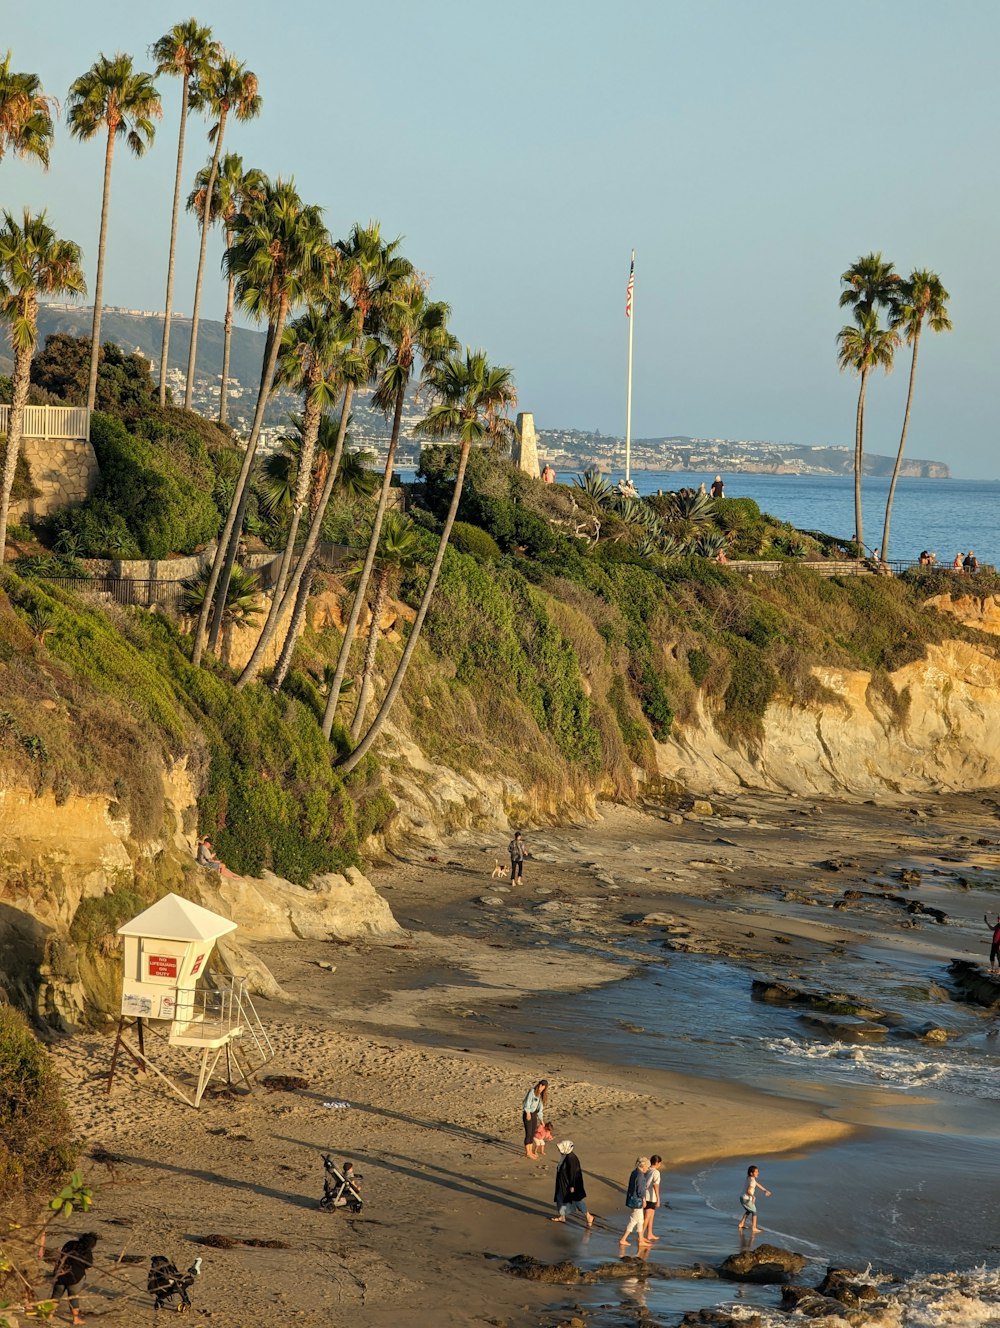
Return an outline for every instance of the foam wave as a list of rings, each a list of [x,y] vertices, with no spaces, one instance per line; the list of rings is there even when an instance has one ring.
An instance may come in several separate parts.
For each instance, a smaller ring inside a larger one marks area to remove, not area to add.
[[[936,1274],[917,1274],[899,1283],[869,1272],[863,1279],[878,1283],[885,1305],[865,1316],[866,1328],[980,1328],[1000,1322],[1000,1272],[981,1266],[971,1270]],[[726,1312],[739,1321],[759,1315],[762,1328],[788,1328],[789,1320],[801,1320],[801,1316],[735,1302],[725,1306]]]
[[[995,1099],[1000,1098],[1000,1086],[994,1065],[963,1063],[956,1057],[948,1060],[924,1059],[898,1049],[838,1042],[803,1042],[786,1037],[763,1040],[762,1047],[782,1057],[785,1063],[796,1061],[812,1066],[814,1070],[852,1078],[866,1082],[882,1082],[901,1088],[921,1089],[936,1086],[960,1095]]]

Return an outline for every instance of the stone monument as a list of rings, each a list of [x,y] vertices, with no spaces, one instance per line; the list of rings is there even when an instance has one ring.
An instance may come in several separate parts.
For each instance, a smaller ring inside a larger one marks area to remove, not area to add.
[[[533,412],[521,412],[516,419],[516,435],[512,451],[514,464],[525,473],[536,479],[540,477],[537,443]]]

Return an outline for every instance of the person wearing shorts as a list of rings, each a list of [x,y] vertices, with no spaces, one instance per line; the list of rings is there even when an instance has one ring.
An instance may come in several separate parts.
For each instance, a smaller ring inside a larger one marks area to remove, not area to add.
[[[990,953],[990,973],[994,974],[1000,971],[1000,914],[998,914],[995,923],[990,923],[988,916],[984,914],[984,921],[987,927],[992,929],[992,937]]]
[[[743,1216],[737,1227],[741,1233],[744,1229],[747,1219],[751,1218],[751,1236],[757,1234],[756,1192],[758,1188],[768,1197],[772,1194],[759,1181],[759,1168],[753,1164],[748,1168],[746,1188],[740,1199],[741,1205],[744,1211]]]
[[[644,1218],[644,1207],[646,1191],[646,1178],[651,1166],[649,1157],[639,1157],[628,1181],[625,1205],[630,1215],[628,1224],[619,1243],[620,1253],[624,1254],[632,1232],[636,1232],[638,1245],[640,1252],[646,1242],[643,1238]]]
[[[646,1186],[643,1211],[644,1217],[644,1224],[642,1237],[645,1242],[657,1241],[660,1237],[653,1235],[653,1224],[656,1212],[660,1204],[660,1196],[661,1174],[659,1168],[663,1158],[655,1154],[650,1156],[650,1168],[646,1177]]]

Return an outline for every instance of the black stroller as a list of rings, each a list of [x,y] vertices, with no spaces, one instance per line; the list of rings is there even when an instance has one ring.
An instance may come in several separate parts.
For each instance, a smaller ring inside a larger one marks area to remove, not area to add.
[[[325,1171],[323,1195],[318,1206],[324,1211],[331,1211],[346,1206],[352,1214],[361,1213],[363,1202],[358,1188],[359,1182],[364,1178],[354,1172],[353,1163],[345,1162],[342,1169],[338,1168],[331,1155],[325,1154],[323,1158]]]
[[[192,1303],[188,1294],[188,1289],[200,1274],[202,1259],[198,1257],[186,1273],[180,1273],[173,1262],[161,1255],[152,1256],[150,1270],[147,1281],[147,1291],[154,1295],[154,1311],[165,1307],[174,1308],[181,1314],[191,1307]],[[178,1298],[176,1306],[171,1303],[174,1297]]]

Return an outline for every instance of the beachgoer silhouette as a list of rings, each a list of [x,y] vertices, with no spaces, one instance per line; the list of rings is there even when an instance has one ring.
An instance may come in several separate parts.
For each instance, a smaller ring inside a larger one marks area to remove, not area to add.
[[[713,499],[720,499],[724,497],[724,483],[721,476],[717,474],[710,488],[709,493]]]
[[[984,914],[984,921],[987,927],[992,928],[992,937],[990,953],[990,974],[1000,973],[1000,913],[998,913],[994,924],[990,922],[988,915]]]
[[[53,1272],[52,1300],[60,1301],[65,1295],[71,1309],[73,1325],[80,1325],[83,1321],[79,1311],[77,1291],[94,1262],[93,1253],[98,1235],[92,1232],[67,1241],[63,1246]]]

